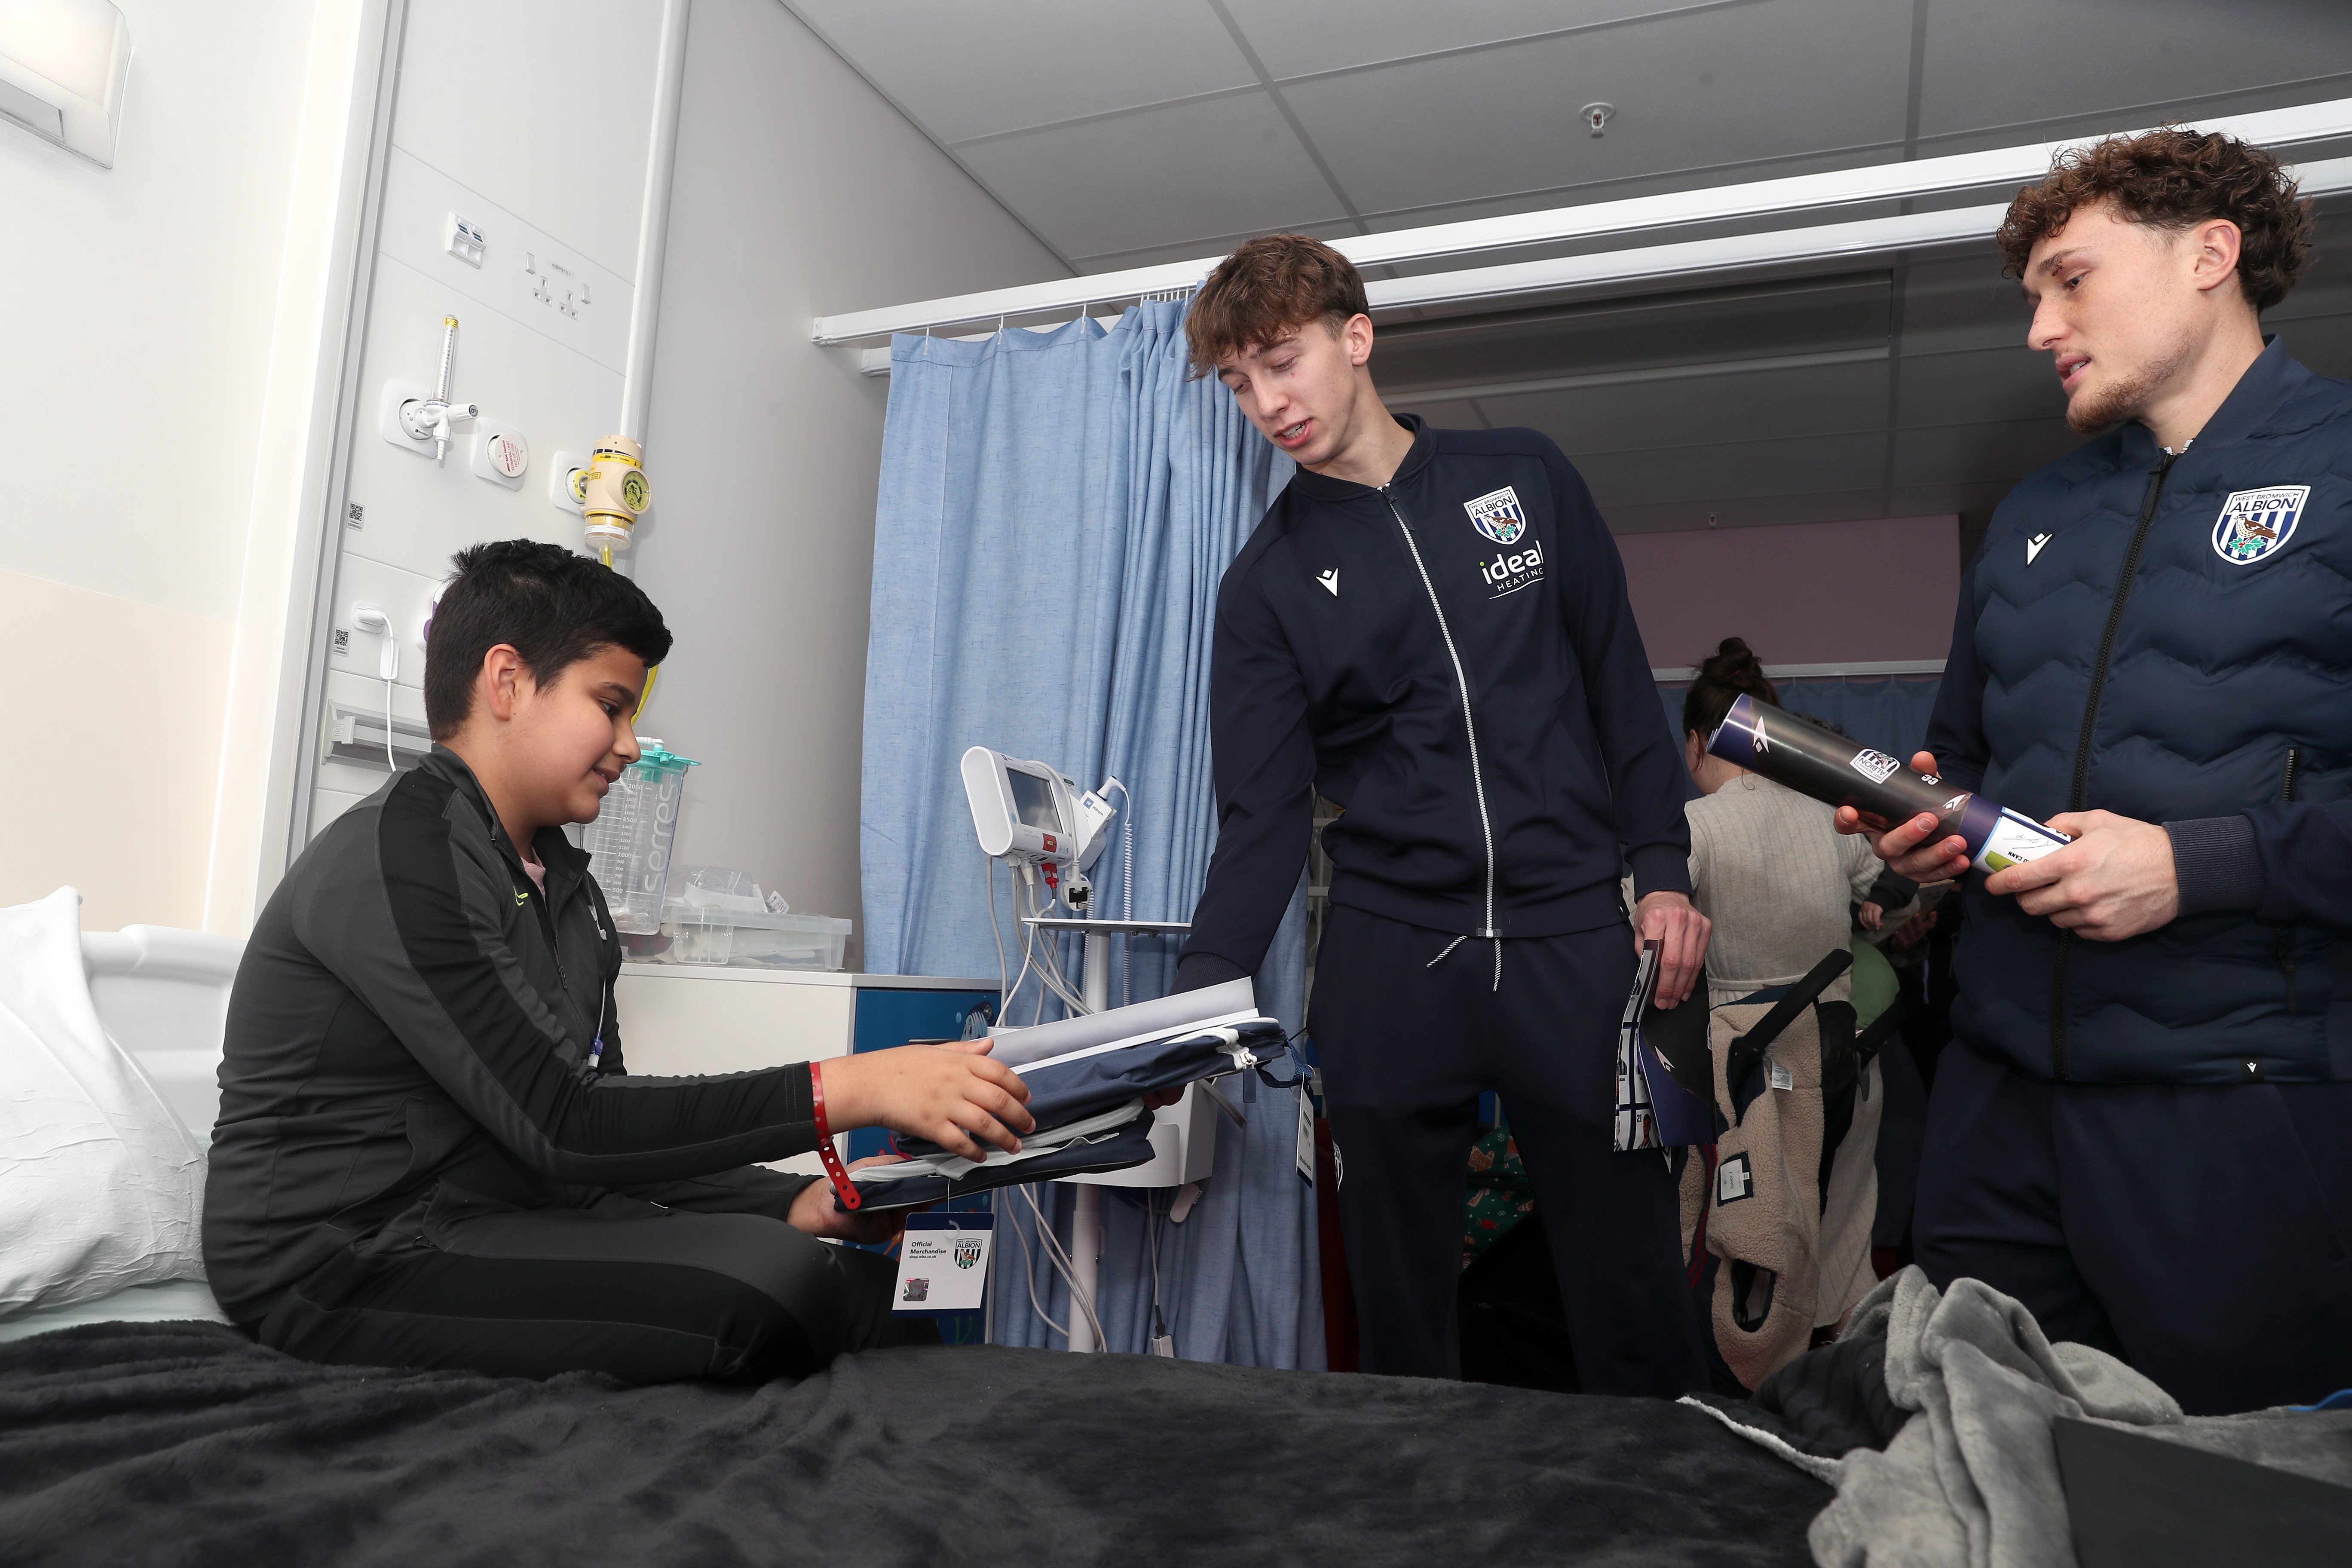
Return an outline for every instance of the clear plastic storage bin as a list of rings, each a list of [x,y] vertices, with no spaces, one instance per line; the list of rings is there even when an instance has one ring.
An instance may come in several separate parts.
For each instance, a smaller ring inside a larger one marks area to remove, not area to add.
[[[661,925],[673,839],[686,772],[698,762],[667,751],[658,740],[644,740],[641,760],[625,770],[604,797],[598,816],[583,830],[579,846],[591,855],[591,873],[601,887],[618,931],[637,934],[654,933]]]
[[[667,902],[659,931],[670,942],[653,961],[670,963],[778,969],[837,970],[843,968],[845,942],[854,927],[851,920],[803,914],[762,914],[695,907],[675,900]]]

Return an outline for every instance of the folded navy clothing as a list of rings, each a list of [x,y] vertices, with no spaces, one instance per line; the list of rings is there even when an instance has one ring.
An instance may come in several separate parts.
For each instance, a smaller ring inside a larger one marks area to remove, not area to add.
[[[1123,1169],[1148,1163],[1155,1153],[1150,1136],[1156,1120],[1137,1103],[1134,1115],[1121,1126],[1083,1135],[1051,1152],[1008,1163],[967,1166],[960,1176],[927,1170],[922,1174],[891,1174],[891,1165],[866,1166],[850,1173],[864,1209],[886,1209],[925,1205],[999,1187]],[[909,1163],[929,1166],[928,1160]]]
[[[1278,1021],[1258,1017],[1207,1027],[1190,1028],[1150,1039],[1093,1047],[1019,1065],[1015,1068],[1031,1092],[1027,1107],[1042,1136],[1145,1095],[1240,1070],[1261,1069],[1285,1054],[1285,1034]],[[901,1139],[897,1147],[910,1157],[940,1152],[940,1145],[918,1139]],[[1267,1081],[1282,1088],[1296,1079],[1275,1080],[1268,1075]]]

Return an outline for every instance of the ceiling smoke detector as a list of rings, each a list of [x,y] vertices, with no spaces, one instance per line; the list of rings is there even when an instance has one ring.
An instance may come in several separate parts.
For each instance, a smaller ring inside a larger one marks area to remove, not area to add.
[[[1578,111],[1580,119],[1588,127],[1592,137],[1599,140],[1604,136],[1606,124],[1617,114],[1614,106],[1606,102],[1593,102],[1584,106]]]

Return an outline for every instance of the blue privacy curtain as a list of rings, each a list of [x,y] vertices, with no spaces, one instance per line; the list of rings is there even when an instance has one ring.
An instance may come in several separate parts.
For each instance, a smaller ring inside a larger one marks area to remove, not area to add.
[[[1150,302],[1127,312],[1114,331],[1084,319],[1051,332],[1002,331],[984,343],[903,335],[895,340],[877,516],[865,725],[861,836],[866,967],[879,973],[995,976],[988,898],[1012,952],[1013,908],[1005,876],[979,852],[957,763],[972,744],[1049,763],[1089,786],[1114,773],[1130,793],[1111,797],[1133,832],[1131,888],[1116,836],[1093,870],[1097,914],[1183,921],[1201,889],[1214,837],[1207,683],[1214,595],[1223,572],[1290,471],[1214,380],[1186,381],[1181,303]],[[1214,1170],[1181,1226],[1170,1220],[1171,1192],[1106,1189],[1098,1310],[1109,1349],[1139,1352],[1150,1346],[1156,1253],[1161,1318],[1182,1357],[1290,1367],[1323,1365],[1313,1191],[1296,1171],[1297,1098],[1248,1079],[1225,1084],[1248,1126],[1219,1118]],[[1060,1344],[1029,1300],[1066,1325],[1069,1294],[1046,1261],[1026,1202],[1007,1192],[996,1207],[1016,1217],[1026,1238],[999,1235],[994,1335],[1002,1343]],[[1303,1022],[1303,890],[1257,981],[1259,1005],[1295,1031]],[[1173,978],[1175,939],[1137,939],[1125,957],[1133,1000],[1163,994]],[[1066,1246],[1073,1189],[1046,1184],[1031,1190]],[[1006,1022],[1028,1023],[1041,1006],[1034,979],[1007,1001]],[[1062,951],[1073,982],[1080,970],[1075,938]],[[1112,1001],[1121,1002],[1121,963],[1113,962]]]

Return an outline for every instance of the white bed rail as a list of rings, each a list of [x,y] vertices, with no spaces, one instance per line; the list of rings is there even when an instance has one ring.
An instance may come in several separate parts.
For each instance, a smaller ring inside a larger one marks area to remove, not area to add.
[[[208,933],[160,926],[131,925],[117,932],[85,932],[82,938],[83,962],[94,1005],[108,1033],[139,1063],[169,1105],[201,1142],[208,1139],[219,1111],[217,1079],[230,990],[244,950],[242,942]]]

